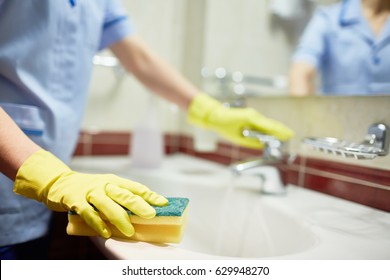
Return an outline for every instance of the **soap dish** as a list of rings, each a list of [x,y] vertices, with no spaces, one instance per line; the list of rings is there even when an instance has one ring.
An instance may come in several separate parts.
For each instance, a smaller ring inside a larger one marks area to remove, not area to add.
[[[373,159],[379,155],[382,151],[381,149],[368,145],[353,143],[337,139],[337,138],[328,137],[322,138],[308,137],[303,140],[304,143],[310,146],[315,150],[316,150],[330,154],[346,157],[350,157],[358,159]]]
[[[379,156],[384,156],[388,154],[389,138],[387,134],[388,128],[385,124],[374,124],[368,128],[368,134],[366,135],[365,140],[361,143],[355,143],[346,141],[331,137],[325,137],[321,138],[315,137],[308,137],[303,139],[303,143],[308,145],[314,149],[320,151],[331,154],[348,158],[363,159],[373,159]]]

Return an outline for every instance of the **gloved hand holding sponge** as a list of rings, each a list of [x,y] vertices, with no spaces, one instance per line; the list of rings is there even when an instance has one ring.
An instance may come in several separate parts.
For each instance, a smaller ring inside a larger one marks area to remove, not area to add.
[[[102,215],[124,235],[129,237],[134,234],[134,229],[131,224],[129,216],[122,206],[139,216],[148,219],[153,218],[156,214],[156,210],[149,205],[162,206],[168,204],[168,200],[164,197],[157,194],[142,184],[118,177],[111,174],[98,174],[100,175],[78,173],[73,171],[60,160],[50,153],[43,150],[39,150],[30,156],[18,170],[15,181],[14,192],[39,201],[45,203],[49,209],[56,211],[75,211],[96,232],[103,237],[108,238],[112,235],[110,228],[104,221]],[[98,213],[95,208],[100,212]]]
[[[229,140],[239,145],[251,148],[261,148],[261,143],[256,139],[243,137],[242,133],[243,129],[247,129],[256,130],[266,134],[274,136],[283,142],[293,137],[293,132],[288,128],[279,122],[265,117],[252,108],[228,108],[216,100],[203,93],[196,96],[189,105],[187,117],[189,122],[198,126],[215,131]]]

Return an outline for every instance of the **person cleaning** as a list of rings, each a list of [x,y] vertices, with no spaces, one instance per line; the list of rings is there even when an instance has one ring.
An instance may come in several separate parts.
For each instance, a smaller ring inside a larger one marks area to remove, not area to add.
[[[293,134],[291,130],[279,122],[268,118],[251,108],[226,108],[216,100],[199,90],[150,49],[136,33],[133,24],[119,1],[115,0],[88,1],[68,0],[44,0],[36,1],[14,0],[0,0],[0,102],[33,106],[39,109],[39,115],[45,126],[42,136],[35,144],[20,130],[5,111],[0,109],[0,191],[0,258],[48,258],[45,252],[51,212],[73,210],[85,220],[87,224],[104,238],[109,238],[111,233],[98,212],[103,213],[126,237],[135,233],[123,206],[145,218],[151,218],[156,214],[149,204],[161,206],[166,204],[168,200],[141,184],[112,175],[77,173],[67,166],[71,158],[78,138],[92,70],[92,59],[97,51],[108,48],[116,55],[124,67],[151,91],[167,100],[175,103],[186,112],[190,123],[215,131],[229,140],[240,145],[261,148],[258,141],[241,137],[241,130],[245,127],[261,131],[283,140],[289,140]]]

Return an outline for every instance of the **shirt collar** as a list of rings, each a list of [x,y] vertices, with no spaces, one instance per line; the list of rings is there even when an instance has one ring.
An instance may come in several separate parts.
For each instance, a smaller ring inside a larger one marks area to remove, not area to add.
[[[339,21],[341,26],[345,27],[350,26],[355,30],[362,35],[365,40],[371,45],[375,44],[379,47],[390,43],[390,20],[388,20],[380,37],[376,39],[373,36],[372,32],[364,18],[362,8],[361,0],[343,0],[340,13]]]
[[[358,23],[362,20],[362,16],[361,1],[359,0],[344,0],[341,7],[339,22],[340,22],[340,25],[345,26],[354,24]]]

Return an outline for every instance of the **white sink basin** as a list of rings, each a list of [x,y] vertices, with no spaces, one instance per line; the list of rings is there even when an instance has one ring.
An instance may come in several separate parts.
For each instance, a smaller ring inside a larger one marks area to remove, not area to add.
[[[269,200],[250,189],[239,189],[231,188],[229,184],[217,185],[209,185],[187,182],[179,182],[172,179],[161,179],[137,177],[139,180],[158,192],[168,196],[181,196],[190,198],[189,217],[185,235],[179,247],[185,249],[206,254],[236,257],[254,258],[284,255],[303,250],[315,244],[316,238],[305,223],[283,209],[273,206],[272,202],[275,198]]]
[[[390,214],[357,204],[294,186],[288,186],[286,194],[278,196],[264,195],[259,192],[260,184],[257,178],[246,176],[234,179],[228,169],[224,166],[184,155],[175,155],[166,158],[162,167],[158,169],[146,170],[132,168],[129,159],[125,157],[82,157],[74,159],[71,167],[82,172],[111,172],[143,183],[159,193],[168,196],[182,196],[190,199],[188,224],[183,240],[180,244],[154,244],[114,239],[93,238],[96,245],[111,258],[122,259],[211,259],[234,258],[297,259],[390,259]]]

